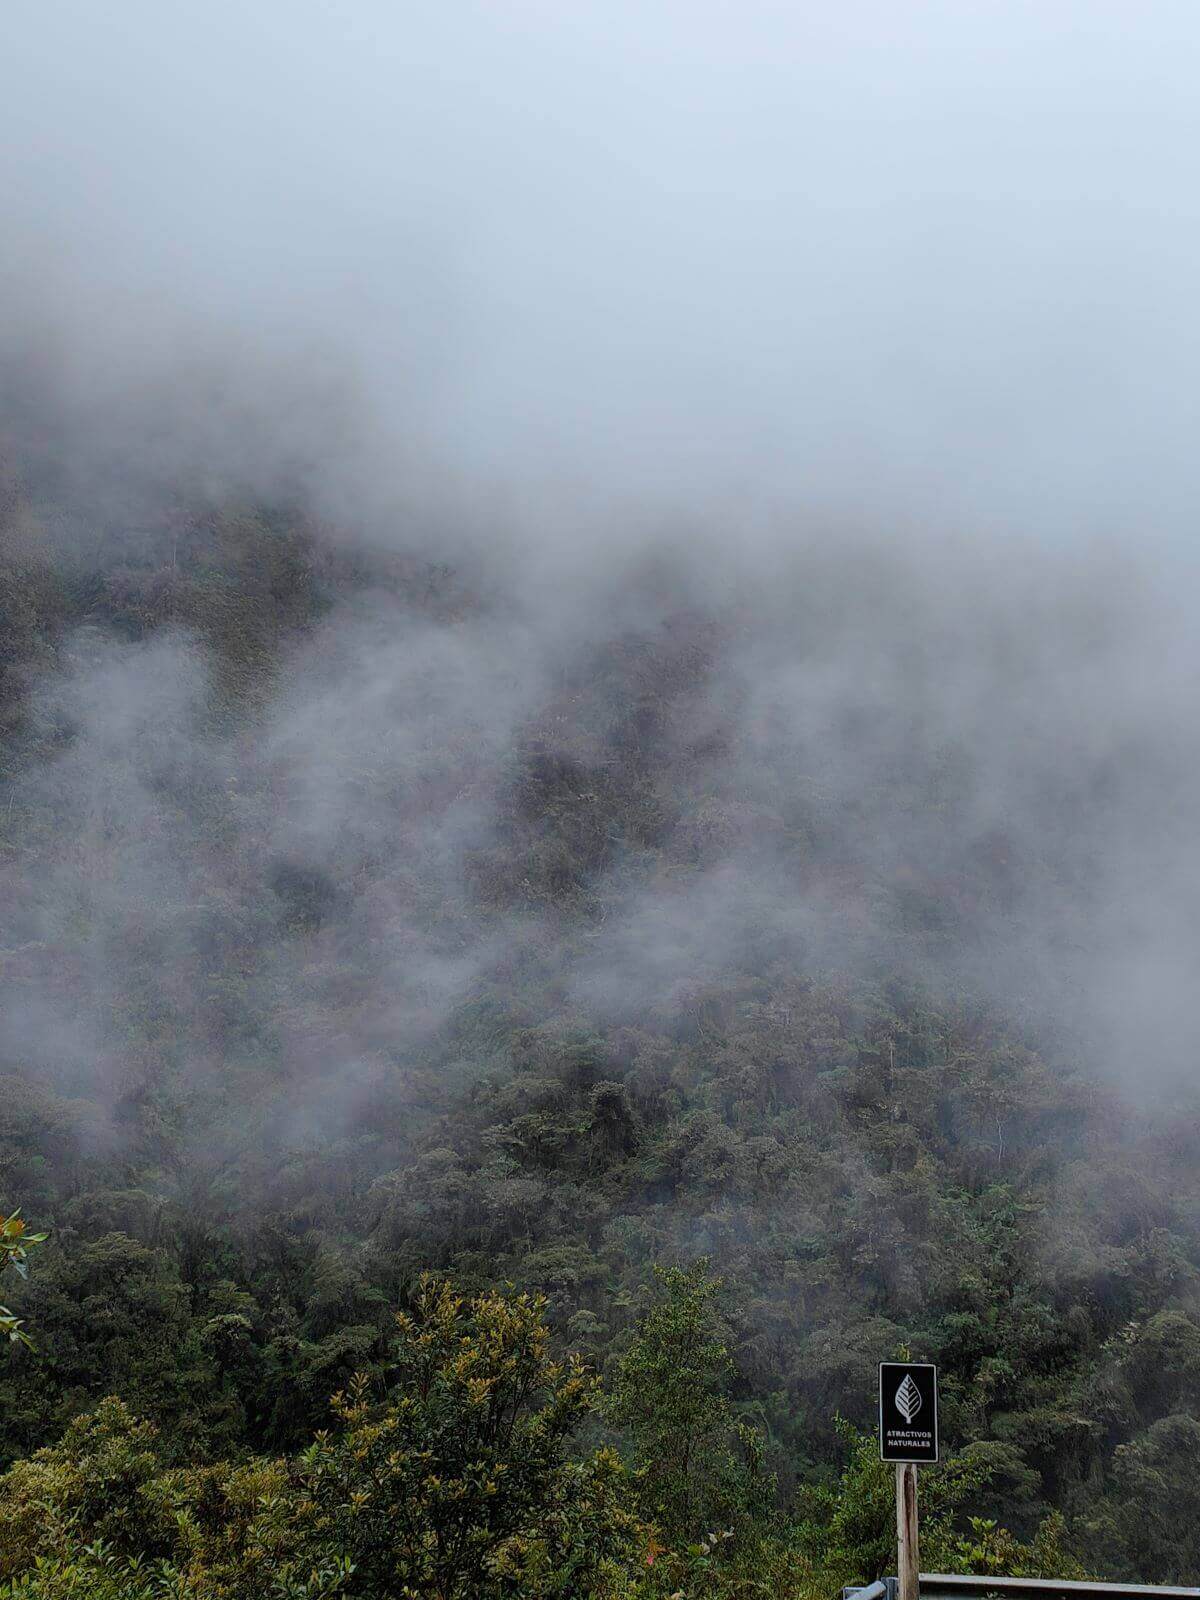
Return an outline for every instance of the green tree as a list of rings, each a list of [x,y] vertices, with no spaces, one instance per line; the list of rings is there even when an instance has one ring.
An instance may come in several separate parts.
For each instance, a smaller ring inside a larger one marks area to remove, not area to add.
[[[670,1538],[698,1539],[749,1512],[764,1510],[774,1485],[762,1468],[761,1436],[734,1420],[726,1390],[733,1363],[717,1304],[722,1285],[703,1261],[686,1268],[655,1269],[660,1298],[638,1323],[631,1343],[618,1365],[609,1413],[632,1436],[644,1509]]]
[[[393,1387],[377,1402],[361,1376],[333,1403],[342,1431],[320,1437],[299,1462],[326,1539],[356,1570],[356,1593],[471,1600],[484,1595],[597,1597],[608,1592],[645,1542],[630,1505],[624,1470],[614,1452],[603,1450],[579,1462],[567,1459],[567,1442],[598,1404],[598,1381],[574,1358],[552,1359],[543,1297],[489,1292],[467,1301],[454,1294],[448,1283],[425,1277],[411,1314],[399,1315]]]
[[[393,1387],[375,1400],[364,1375],[333,1403],[341,1427],[295,1458],[173,1467],[164,1460],[158,1431],[111,1397],[71,1424],[61,1443],[16,1464],[0,1480],[0,1600],[34,1600],[77,1593],[141,1600],[142,1592],[204,1600],[402,1600],[608,1600],[624,1593],[643,1555],[647,1536],[632,1507],[626,1472],[613,1451],[573,1455],[570,1440],[596,1404],[598,1381],[573,1358],[553,1359],[540,1297],[487,1292],[467,1303],[442,1282],[425,1279],[411,1314],[399,1317]]]
[[[1158,1419],[1144,1432],[1115,1450],[1112,1465],[1112,1488],[1099,1507],[1091,1508],[1081,1520],[1085,1537],[1100,1550],[1113,1572],[1147,1583],[1193,1583],[1200,1568],[1200,1484],[1195,1467],[1200,1450],[1200,1423],[1191,1415],[1177,1414]]]
[[[109,1396],[93,1412],[72,1422],[61,1441],[14,1465],[0,1480],[0,1600],[164,1600],[340,1600],[351,1572],[349,1564],[321,1542],[314,1529],[313,1510],[293,1463],[261,1460],[172,1469],[163,1462],[160,1433],[154,1425],[134,1417],[120,1400]]]

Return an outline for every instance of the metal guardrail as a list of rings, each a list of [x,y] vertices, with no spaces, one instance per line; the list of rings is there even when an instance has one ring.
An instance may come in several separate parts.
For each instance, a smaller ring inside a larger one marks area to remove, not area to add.
[[[894,1589],[898,1580],[892,1578],[879,1580],[863,1589],[853,1586],[843,1587],[840,1600],[894,1600]]]
[[[936,1574],[921,1574],[920,1581],[922,1595],[932,1600],[982,1600],[986,1596],[996,1596],[1003,1600],[1082,1600],[1094,1595],[1100,1600],[1183,1600],[1199,1600],[1200,1588],[1098,1582]]]
[[[922,1573],[919,1580],[922,1600],[986,1600],[989,1596],[1001,1600],[1110,1600],[1200,1600],[1200,1588],[1062,1580],[1051,1580],[986,1576]],[[898,1582],[893,1576],[861,1588],[843,1588],[841,1600],[896,1600]]]

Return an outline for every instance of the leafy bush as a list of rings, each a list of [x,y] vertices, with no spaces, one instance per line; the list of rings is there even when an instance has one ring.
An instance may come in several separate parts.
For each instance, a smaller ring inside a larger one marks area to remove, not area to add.
[[[876,1439],[839,1418],[839,1431],[849,1448],[849,1458],[839,1478],[800,1492],[796,1543],[816,1571],[823,1574],[822,1588],[833,1594],[844,1584],[867,1583],[896,1570],[895,1467],[880,1460]],[[919,1482],[920,1559],[923,1570],[1079,1579],[1086,1575],[1064,1545],[1064,1526],[1060,1516],[1047,1519],[1028,1546],[994,1521],[965,1515],[965,1509],[988,1480],[988,1466],[964,1457],[951,1457],[936,1466],[922,1469]]]
[[[113,1398],[71,1425],[61,1443],[15,1465],[0,1481],[0,1578],[12,1600],[87,1593],[129,1600],[176,1594],[202,1600],[334,1600],[391,1600],[403,1596],[465,1600],[484,1595],[598,1597],[619,1592],[645,1547],[644,1531],[632,1510],[624,1468],[611,1450],[573,1460],[569,1440],[597,1403],[597,1383],[574,1358],[552,1359],[540,1298],[491,1292],[465,1302],[443,1282],[425,1279],[410,1313],[399,1315],[392,1387],[375,1398],[365,1377],[333,1401],[338,1425],[295,1459],[167,1469],[158,1454],[156,1430]]]
[[[324,1536],[351,1559],[365,1593],[428,1594],[454,1600],[481,1592],[489,1584],[513,1594],[581,1596],[602,1591],[613,1571],[628,1563],[639,1544],[640,1529],[628,1506],[624,1475],[617,1457],[605,1450],[579,1463],[565,1458],[568,1440],[598,1403],[598,1383],[574,1358],[551,1359],[542,1297],[488,1293],[466,1302],[444,1282],[424,1279],[411,1314],[400,1315],[393,1388],[381,1402],[374,1402],[363,1379],[333,1403],[342,1431],[319,1439],[301,1459],[301,1470],[318,1512]]]

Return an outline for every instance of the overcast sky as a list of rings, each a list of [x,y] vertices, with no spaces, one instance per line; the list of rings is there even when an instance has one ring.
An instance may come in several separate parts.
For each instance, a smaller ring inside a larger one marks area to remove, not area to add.
[[[1200,9],[1184,3],[1089,0],[737,0],[503,0],[237,0],[11,0],[0,21],[5,80],[0,116],[8,336],[54,327],[80,395],[93,405],[174,369],[185,353],[229,346],[247,392],[273,361],[355,387],[371,419],[371,475],[431,468],[531,503],[563,492],[693,516],[718,507],[825,507],[878,519],[1070,537],[1190,535],[1198,476]],[[288,385],[274,382],[271,406],[286,411]]]

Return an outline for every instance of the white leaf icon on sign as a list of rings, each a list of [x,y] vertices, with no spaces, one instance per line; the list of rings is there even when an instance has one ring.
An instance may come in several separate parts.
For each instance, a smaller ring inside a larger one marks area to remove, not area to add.
[[[920,1392],[910,1375],[906,1375],[895,1395],[895,1405],[907,1424],[911,1422],[921,1409],[922,1403]]]

